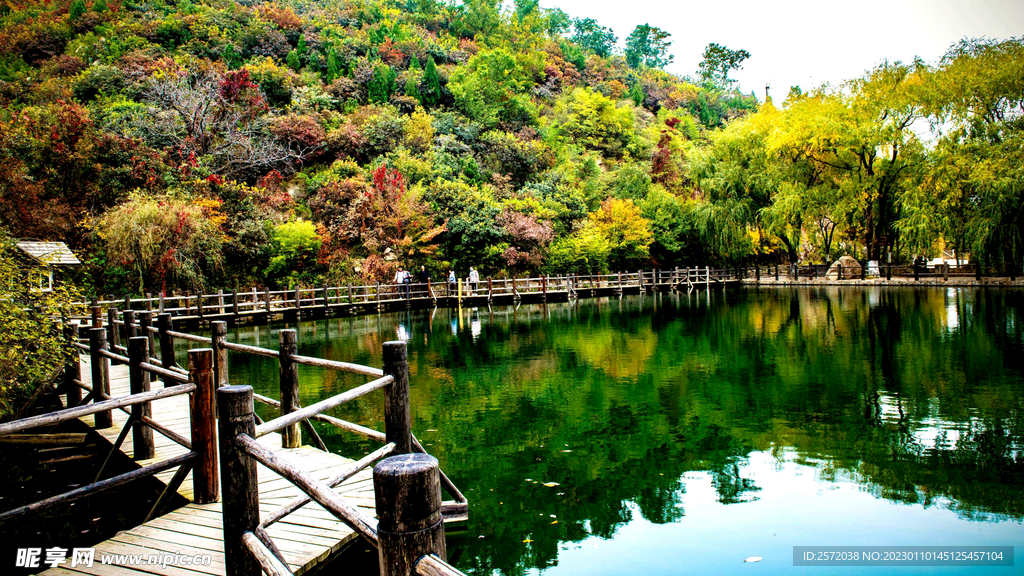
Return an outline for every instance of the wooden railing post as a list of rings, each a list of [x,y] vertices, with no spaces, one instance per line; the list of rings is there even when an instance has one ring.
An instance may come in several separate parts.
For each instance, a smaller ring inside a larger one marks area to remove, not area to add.
[[[217,297],[218,305],[218,314],[223,315],[225,312],[225,305],[224,294],[222,289],[218,289]]]
[[[291,356],[297,354],[297,333],[295,329],[280,330],[279,365],[279,377],[281,405],[281,416],[290,413],[298,409],[299,405],[299,397],[297,365],[293,362]],[[282,442],[282,448],[297,448],[301,446],[301,436],[299,424],[295,423],[281,430]]]
[[[161,363],[163,367],[169,369],[177,365],[175,360],[173,338],[169,333],[172,329],[172,321],[170,313],[160,313],[158,316],[158,324],[161,359]],[[165,380],[165,388],[167,383]]]
[[[116,323],[118,312],[117,308],[112,306],[107,311],[107,340],[112,349],[120,346],[120,333]]]
[[[126,295],[124,299],[124,304],[123,308],[126,310],[131,310],[132,306],[131,297]]]
[[[223,500],[222,504],[225,571],[226,576],[258,576],[262,574],[258,561],[248,553],[241,537],[247,532],[255,532],[259,522],[259,500],[256,461],[235,443],[235,437],[241,434],[255,437],[255,426],[252,388],[248,386],[227,386],[217,390],[217,403],[220,408],[220,417],[218,421],[220,472],[223,482]]]
[[[213,370],[214,370],[216,386],[220,387],[228,385],[228,372],[227,349],[222,345],[226,341],[227,325],[227,321],[215,321],[211,323],[211,343],[214,353]]]
[[[493,290],[493,285],[492,278],[488,277],[487,281],[488,285],[488,294],[487,298],[488,302],[492,302]]]
[[[913,267],[914,279],[915,281],[919,281],[919,277],[920,273],[918,263],[916,260],[913,263]]]
[[[774,266],[774,280],[777,281],[779,280],[779,265],[776,263]]]
[[[238,293],[237,289],[233,290],[231,295],[232,297],[231,301],[232,303],[232,315],[237,319],[239,315],[239,304]]]
[[[299,313],[301,309],[301,288],[297,285],[294,291],[294,297],[296,312],[296,317],[299,318]]]
[[[383,371],[385,375],[389,375],[394,378],[394,382],[385,388],[385,433],[387,442],[396,444],[396,454],[406,454],[412,452],[411,435],[411,417],[409,401],[409,380],[406,341],[391,341],[383,343]]]
[[[409,576],[413,574],[415,565],[420,558],[426,555],[434,555],[446,561],[446,547],[441,506],[441,491],[438,461],[431,455],[417,453],[394,456],[384,459],[374,467],[373,476],[376,508],[378,515],[378,542],[380,576]]]
[[[137,329],[135,322],[135,310],[127,309],[122,312],[122,317],[124,328],[125,340],[138,336]]]
[[[134,395],[150,391],[150,379],[148,374],[142,369],[141,364],[149,360],[149,339],[144,336],[138,336],[129,339],[127,348],[129,361],[129,373],[130,393]],[[141,421],[142,417],[151,418],[153,414],[151,402],[132,405],[131,410],[133,421],[132,427],[133,445],[133,456],[135,460],[143,460],[155,457],[155,450],[153,430]]]
[[[81,369],[79,348],[76,345],[79,339],[79,324],[69,323],[64,325],[64,336],[72,346],[72,355],[65,364],[65,369],[63,377],[64,391],[66,398],[66,407],[74,407],[81,403],[82,398],[81,389],[75,382],[75,380],[81,381]]]
[[[761,274],[759,264],[755,264],[755,279],[756,283],[760,283],[761,278]],[[742,274],[741,277],[742,279]]]
[[[155,354],[155,337],[150,329],[152,326],[153,320],[151,311],[141,311],[137,313],[139,321],[139,331],[137,335],[146,337],[148,341],[148,351],[151,356]],[[157,378],[156,374],[150,374],[149,381],[155,381]]]
[[[982,272],[980,260],[976,263],[975,268],[975,279],[980,282],[982,277]],[[891,266],[890,264],[890,268],[891,270]]]
[[[152,293],[147,292],[146,295],[146,310],[150,312],[154,311],[153,310]]]
[[[263,291],[263,299],[267,316],[267,321],[270,322],[271,318],[272,309],[271,308],[271,297],[269,287]]]
[[[106,335],[104,328],[93,327],[89,332],[90,360],[93,392],[95,401],[101,401],[108,398],[110,393],[108,359],[100,354],[100,350],[107,350]],[[110,428],[113,424],[111,410],[95,413],[95,425],[97,429]]]
[[[328,288],[326,285],[322,287],[322,294],[324,314],[326,315],[327,310],[329,310]]]
[[[194,499],[197,504],[202,504],[216,502],[219,498],[218,456],[216,433],[217,407],[216,385],[212,368],[213,354],[212,349],[193,349],[188,351],[188,365],[190,380],[196,387],[190,398],[190,410],[192,451],[196,452],[198,456],[193,471],[193,483]],[[249,388],[249,419],[253,425],[251,388]],[[233,413],[229,412],[221,419],[222,427],[227,420],[230,427]],[[231,487],[225,486],[225,494],[231,493]],[[222,428],[221,451],[225,439]],[[235,433],[225,438],[230,442]],[[223,512],[227,515],[227,504]]]
[[[165,311],[165,292],[161,290],[159,297],[158,313],[162,315]]]
[[[92,321],[91,326],[94,328],[98,328],[103,326],[102,313],[101,306],[94,304],[91,308],[91,319]]]

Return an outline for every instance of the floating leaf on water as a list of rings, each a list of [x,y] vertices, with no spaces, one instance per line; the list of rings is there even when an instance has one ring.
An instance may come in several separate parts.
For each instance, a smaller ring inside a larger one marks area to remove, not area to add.
[[[568,449],[566,450],[562,450],[563,453],[568,453],[572,452],[572,450],[568,450]]]
[[[533,540],[528,538],[521,541],[524,543],[528,543],[533,542]]]
[[[553,525],[558,523],[558,520],[555,520],[550,523]]]
[[[560,484],[556,482],[547,482],[543,484],[543,485],[547,487],[552,487],[559,486]]]
[[[744,563],[751,562],[759,562],[763,560],[763,558],[758,556],[752,556],[747,558],[743,561]]]

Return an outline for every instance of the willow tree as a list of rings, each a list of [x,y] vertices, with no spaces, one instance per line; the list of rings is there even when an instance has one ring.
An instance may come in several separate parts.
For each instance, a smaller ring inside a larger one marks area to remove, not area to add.
[[[939,139],[919,186],[907,194],[908,215],[900,228],[920,240],[939,236],[960,253],[967,251],[992,263],[1017,265],[1024,251],[1024,179],[1024,73],[1024,40],[1018,38],[1003,41],[965,40],[950,49],[926,84],[924,99],[934,117]]]
[[[129,201],[107,212],[98,222],[98,233],[102,240],[109,260],[132,271],[138,280],[137,293],[144,293],[148,287],[165,291],[168,285],[194,289],[203,287],[207,279],[217,275],[222,265],[222,246],[224,238],[220,228],[226,219],[219,211],[220,201],[169,196],[151,196],[135,193]]]
[[[796,177],[798,181],[835,193],[851,206],[849,235],[863,244],[867,259],[880,260],[888,251],[900,248],[897,224],[902,215],[902,194],[907,188],[923,158],[924,148],[914,129],[914,123],[925,116],[918,92],[925,70],[921,62],[910,65],[886,63],[837,91],[822,89],[787,102],[776,128],[768,141],[768,147],[804,174]]]

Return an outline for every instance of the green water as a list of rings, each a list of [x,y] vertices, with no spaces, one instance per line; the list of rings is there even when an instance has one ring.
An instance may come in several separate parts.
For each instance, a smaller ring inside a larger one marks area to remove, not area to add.
[[[544,305],[410,312],[299,323],[300,353],[380,366],[382,341],[408,337],[414,431],[471,501],[470,522],[448,538],[451,559],[470,574],[641,574],[820,573],[821,568],[792,567],[793,545],[1024,545],[1024,292],[963,289],[830,289],[742,289],[726,293],[633,296]],[[274,361],[231,353],[231,380],[277,398],[277,367]],[[352,387],[367,379],[304,367],[300,374],[304,405]],[[382,394],[374,394],[331,413],[382,430]],[[377,446],[319,424],[317,428],[334,451],[356,458]],[[233,329],[230,340],[276,348],[278,326]],[[828,568],[831,574],[961,572],[960,568]],[[1016,567],[976,569],[976,573],[1024,573],[1024,546],[1016,546]],[[764,558],[759,564],[742,564],[750,555]]]

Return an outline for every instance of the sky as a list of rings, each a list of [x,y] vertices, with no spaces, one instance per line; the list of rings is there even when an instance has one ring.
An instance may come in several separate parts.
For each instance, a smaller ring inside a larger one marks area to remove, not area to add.
[[[791,86],[799,85],[805,92],[826,83],[836,84],[857,77],[886,60],[911,62],[916,56],[935,64],[950,47],[961,39],[981,37],[1003,39],[1024,35],[1024,0],[861,0],[857,2],[837,2],[833,0],[780,0],[775,2],[738,0],[723,3],[652,0],[540,0],[544,8],[559,8],[573,17],[589,17],[614,30],[621,46],[635,26],[647,23],[671,33],[673,61],[665,70],[680,75],[695,75],[705,46],[713,41],[735,50],[744,49],[752,54],[741,70],[731,74],[744,92],[753,92],[763,101],[766,83],[771,85],[770,94],[777,103],[785,99]]]

